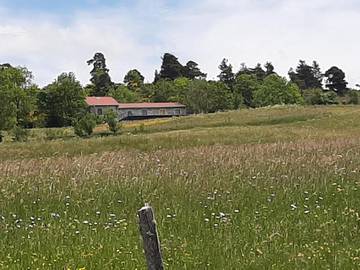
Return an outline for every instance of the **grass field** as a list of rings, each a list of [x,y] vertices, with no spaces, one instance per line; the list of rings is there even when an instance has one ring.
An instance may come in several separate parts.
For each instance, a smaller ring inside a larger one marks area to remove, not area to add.
[[[121,136],[95,136],[90,139],[76,139],[68,130],[69,138],[50,141],[43,139],[41,130],[35,130],[29,143],[6,143],[0,146],[0,269],[146,269],[137,222],[137,210],[148,201],[155,209],[166,269],[360,269],[360,106],[337,107],[278,107],[167,119],[124,123]],[[104,133],[100,126],[97,133]]]

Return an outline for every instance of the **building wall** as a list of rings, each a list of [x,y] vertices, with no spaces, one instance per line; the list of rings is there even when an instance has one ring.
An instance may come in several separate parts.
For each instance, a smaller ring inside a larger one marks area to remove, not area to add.
[[[119,113],[120,119],[123,119],[129,117],[145,117],[166,116],[182,116],[186,115],[186,108],[180,107],[178,108],[152,108],[132,109],[127,109],[121,108],[119,109]]]
[[[105,115],[108,110],[111,110],[115,112],[116,113],[118,113],[118,107],[116,106],[91,106],[90,108],[90,112],[95,114],[98,115]]]

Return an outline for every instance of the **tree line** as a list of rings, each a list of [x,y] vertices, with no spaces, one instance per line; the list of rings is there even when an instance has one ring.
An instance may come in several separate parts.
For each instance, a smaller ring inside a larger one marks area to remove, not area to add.
[[[90,74],[90,83],[83,87],[73,73],[62,73],[53,82],[42,88],[34,84],[32,74],[26,67],[14,67],[9,64],[0,64],[0,131],[9,130],[16,130],[21,133],[21,129],[37,127],[54,127],[75,126],[80,123],[85,123],[84,119],[89,119],[85,101],[85,96],[111,96],[120,102],[179,102],[185,104],[190,113],[206,113],[243,108],[253,108],[281,104],[315,104],[359,103],[358,92],[348,88],[344,71],[334,65],[323,73],[315,60],[311,65],[301,59],[295,69],[291,68],[288,73],[289,79],[277,74],[271,62],[249,68],[243,63],[238,71],[234,71],[232,66],[227,59],[223,59],[219,66],[218,80],[207,80],[207,74],[201,71],[197,63],[190,60],[185,65],[181,64],[175,55],[164,53],[160,70],[155,71],[153,83],[145,83],[143,74],[136,69],[130,70],[124,77],[123,82],[119,83],[113,82],[109,74],[105,57],[102,53],[97,53],[86,63],[92,67]]]

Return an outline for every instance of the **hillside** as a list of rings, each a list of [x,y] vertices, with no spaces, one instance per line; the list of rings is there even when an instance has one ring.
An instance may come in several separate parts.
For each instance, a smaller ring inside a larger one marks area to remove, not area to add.
[[[359,207],[360,169],[360,106],[300,107],[295,106],[254,109],[176,118],[124,123],[121,136],[106,136],[101,126],[93,137],[85,140],[73,137],[70,130],[66,130],[67,137],[50,141],[45,139],[44,130],[34,130],[30,141],[26,143],[7,143],[0,145],[0,180],[1,184],[0,203],[0,267],[6,269],[146,269],[137,223],[137,210],[148,201],[155,209],[166,269],[355,269],[360,267],[359,231],[360,221]]]

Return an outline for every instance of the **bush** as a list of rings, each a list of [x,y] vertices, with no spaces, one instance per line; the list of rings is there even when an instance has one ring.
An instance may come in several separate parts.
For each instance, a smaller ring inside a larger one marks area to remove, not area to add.
[[[108,110],[105,115],[104,119],[107,124],[108,124],[109,130],[115,134],[117,133],[120,128],[119,123],[118,117],[116,113],[112,110]]]
[[[2,143],[4,138],[4,135],[2,131],[0,131],[0,143]]]
[[[329,105],[334,104],[338,104],[338,95],[333,91],[326,91],[328,92],[324,92],[322,96],[323,98],[323,104],[331,104]]]
[[[29,132],[27,129],[24,129],[18,126],[16,126],[12,129],[13,141],[20,142],[24,142],[28,140]]]
[[[304,100],[297,85],[293,83],[289,83],[286,79],[279,76],[275,74],[266,77],[263,83],[254,93],[254,104],[259,107],[267,106],[271,106],[281,104],[303,104]]]
[[[88,113],[78,120],[76,122],[74,126],[74,131],[77,136],[82,137],[89,137],[93,132],[93,130],[96,126],[96,120],[94,115],[90,113]]]
[[[349,91],[348,95],[349,99],[348,103],[351,104],[359,104],[359,92],[356,90],[352,90],[350,91]]]
[[[315,105],[324,104],[323,97],[323,90],[318,88],[314,89],[307,89],[303,91],[303,95],[305,103],[305,104],[310,105]]]
[[[336,104],[338,103],[337,99],[338,97],[336,93],[332,91],[323,91],[322,89],[318,88],[316,89],[310,89],[304,90],[303,94],[304,98],[306,104],[311,105],[319,105]]]

